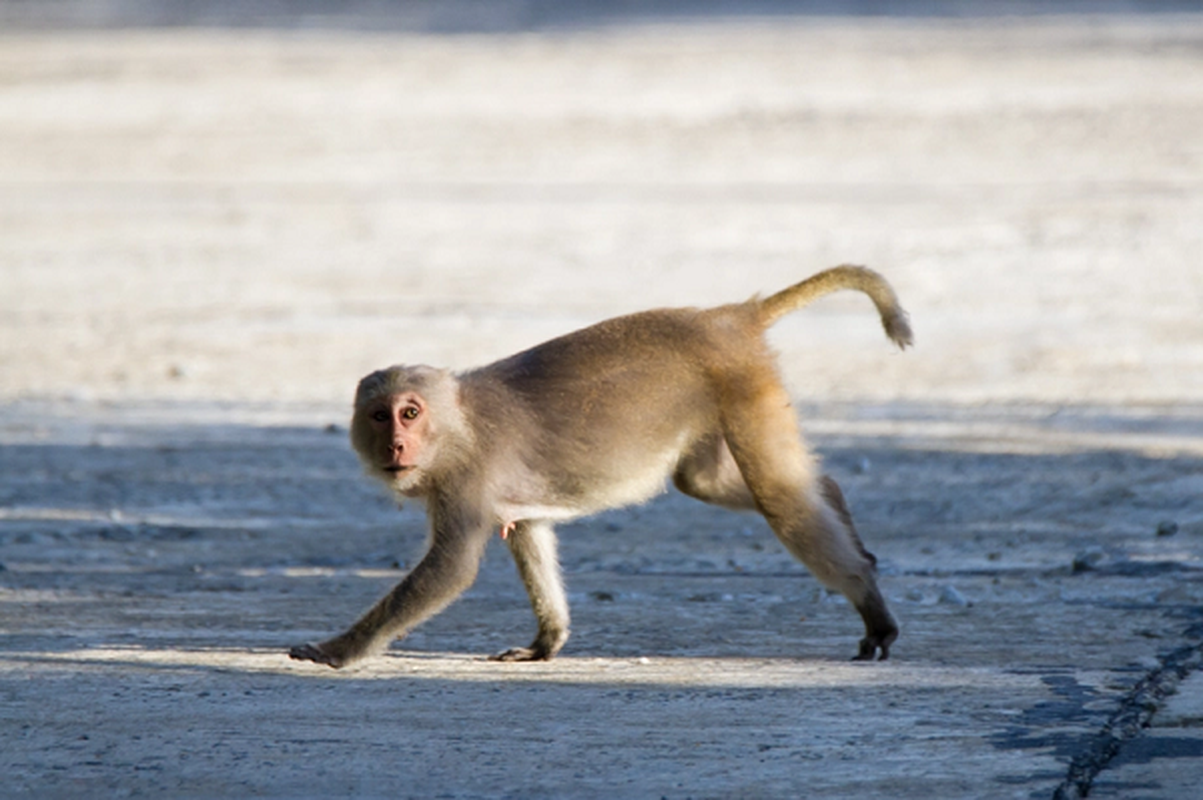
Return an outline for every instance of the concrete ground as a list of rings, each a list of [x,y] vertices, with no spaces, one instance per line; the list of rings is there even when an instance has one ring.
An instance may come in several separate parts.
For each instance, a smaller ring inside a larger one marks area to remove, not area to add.
[[[824,4],[678,5],[602,13],[585,4],[355,3],[336,13],[324,5],[0,3],[0,760],[7,796],[798,797],[1191,797],[1203,782],[1203,137],[1203,15],[1175,3],[977,4],[865,3],[854,16]],[[673,494],[560,528],[575,624],[565,653],[550,664],[501,665],[482,658],[530,637],[534,622],[505,548],[491,547],[477,584],[456,604],[379,658],[341,673],[287,659],[288,646],[339,631],[421,557],[424,523],[418,509],[399,511],[361,476],[345,439],[350,390],[365,371],[401,360],[466,368],[614,314],[660,305],[710,305],[773,290],[837,262],[867,263],[890,277],[914,319],[917,348],[893,353],[863,298],[834,296],[780,323],[771,333],[807,435],[845,490],[904,631],[888,663],[850,664],[860,622],[786,554],[758,518],[715,510]]]

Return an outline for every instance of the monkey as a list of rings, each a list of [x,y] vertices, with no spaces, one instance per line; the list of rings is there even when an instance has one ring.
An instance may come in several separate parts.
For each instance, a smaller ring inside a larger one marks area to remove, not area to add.
[[[569,637],[569,609],[557,554],[556,523],[644,501],[665,490],[668,480],[686,495],[722,507],[759,512],[786,548],[825,586],[842,593],[859,613],[866,628],[854,660],[887,659],[900,630],[876,582],[876,560],[861,541],[842,493],[804,444],[765,331],[781,317],[837,290],[865,292],[875,305],[888,338],[904,350],[913,340],[908,318],[887,280],[868,268],[844,265],[828,269],[766,298],[708,308],[666,308],[613,318],[559,337],[482,367],[458,373],[425,365],[395,366],[369,373],[357,384],[349,438],[367,474],[383,483],[401,501],[413,497],[424,502],[430,529],[427,553],[402,581],[343,633],[327,640],[292,647],[290,657],[340,668],[369,657],[449,605],[472,584],[493,530],[500,530],[514,558],[538,623],[534,641],[490,656],[499,662],[554,659]]]

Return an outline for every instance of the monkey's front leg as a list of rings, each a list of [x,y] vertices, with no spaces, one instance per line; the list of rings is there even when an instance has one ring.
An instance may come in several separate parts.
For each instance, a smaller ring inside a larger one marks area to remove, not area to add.
[[[557,543],[553,527],[550,522],[525,520],[506,526],[508,543],[529,596],[538,624],[537,636],[529,647],[515,647],[492,656],[492,660],[505,661],[551,660],[559,651],[569,637],[569,610],[557,556]]]
[[[290,658],[325,664],[337,669],[351,664],[386,648],[393,640],[445,608],[473,583],[489,536],[489,529],[482,527],[469,532],[459,531],[440,533],[436,530],[430,550],[409,575],[343,634],[325,641],[294,646],[290,651]]]

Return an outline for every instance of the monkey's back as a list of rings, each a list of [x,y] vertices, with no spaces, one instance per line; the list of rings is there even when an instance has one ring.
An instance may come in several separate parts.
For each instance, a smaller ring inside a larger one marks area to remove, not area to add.
[[[537,414],[562,412],[579,418],[611,409],[630,416],[634,404],[629,393],[640,392],[643,405],[674,408],[683,402],[691,406],[699,393],[704,393],[715,371],[735,367],[750,359],[759,361],[766,353],[754,303],[745,303],[708,309],[686,308],[657,309],[609,319],[547,341],[460,377],[469,383],[478,378],[496,381],[531,404]]]
[[[769,357],[754,303],[707,308],[660,309],[609,319],[549,341],[460,376],[464,403],[490,405],[489,413],[498,414],[497,403],[507,404],[510,416],[524,418],[531,431],[536,459],[549,459],[561,467],[554,472],[557,496],[590,507],[590,487],[630,484],[622,499],[634,503],[655,493],[682,454],[700,437],[718,428],[716,390],[724,375],[750,360],[758,363]],[[613,506],[615,498],[612,487],[602,506]]]

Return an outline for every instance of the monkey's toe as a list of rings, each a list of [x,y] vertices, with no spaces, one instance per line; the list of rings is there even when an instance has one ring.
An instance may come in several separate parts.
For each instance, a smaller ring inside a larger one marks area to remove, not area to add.
[[[290,658],[294,660],[309,661],[329,666],[336,669],[343,667],[343,660],[323,650],[320,645],[313,643],[308,643],[292,647],[289,652]]]

